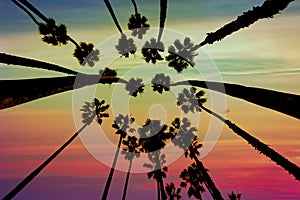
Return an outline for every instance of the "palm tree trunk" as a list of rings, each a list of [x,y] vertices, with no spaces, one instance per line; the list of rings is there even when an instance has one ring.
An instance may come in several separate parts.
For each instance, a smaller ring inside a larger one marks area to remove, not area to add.
[[[251,87],[235,84],[216,82],[206,81],[191,80],[185,81],[170,84],[170,86],[187,85],[192,85],[192,86],[204,88],[215,91],[241,99],[242,99],[260,106],[274,110],[288,115],[296,118],[300,120],[300,108],[298,105],[300,101],[300,96],[295,94],[285,93],[277,91],[260,88]]]
[[[161,199],[160,188],[159,184],[160,184],[158,180],[157,182],[157,193],[158,195],[157,199],[160,200]]]
[[[126,198],[127,189],[129,180],[130,173],[132,165],[132,159],[130,159],[130,161],[127,174],[126,177],[125,186],[124,187],[122,200],[125,200]]]
[[[0,63],[4,63],[8,65],[11,65],[9,64],[24,66],[36,68],[49,70],[57,72],[65,73],[66,74],[77,75],[78,72],[74,71],[70,69],[53,64],[36,60],[22,57],[11,55],[6,54],[4,53],[0,53]]]
[[[110,171],[108,178],[106,182],[105,188],[102,196],[102,200],[106,200],[108,195],[109,190],[112,180],[113,176],[117,161],[121,145],[122,140],[122,136],[120,134],[120,136],[117,148],[115,154],[114,158]]]
[[[24,5],[30,10],[34,13],[44,21],[47,23],[48,22],[48,18],[37,9],[30,3],[26,0],[19,0],[19,2],[20,2]]]
[[[165,22],[167,15],[167,0],[160,0],[160,27],[157,41],[159,42],[161,40],[162,34],[164,30]]]
[[[136,14],[138,14],[137,4],[136,4],[135,0],[131,0],[132,3],[134,7],[135,13]]]
[[[120,26],[116,16],[110,3],[109,0],[104,0],[105,3],[107,8],[108,8],[110,14],[117,28],[122,35],[123,32],[121,26]]]
[[[13,189],[1,200],[9,200],[16,196],[19,192],[31,182],[46,166],[62,152],[86,127],[88,124],[86,123],[68,140],[56,151],[46,160],[38,167],[33,171],[24,179]]]
[[[202,105],[200,105],[201,108],[210,114],[214,116],[223,122],[238,135],[244,139],[252,146],[258,151],[263,154],[269,158],[278,165],[280,166],[294,176],[296,180],[300,181],[300,168],[295,164],[290,161],[265,144],[242,129],[228,120],[227,120],[218,114],[208,109]]]
[[[49,78],[26,79],[16,80],[0,80],[0,109],[4,109],[45,97],[63,92],[72,90],[95,84],[100,83],[105,84],[105,83],[109,84],[118,82],[125,83],[127,82],[122,79],[112,76],[103,76],[82,74],[78,74],[77,76],[72,76]],[[80,81],[75,83],[76,77],[80,77]]]
[[[39,25],[40,24],[30,12],[29,10],[28,10],[22,5],[17,1],[15,0],[10,0],[15,4],[27,14],[33,21],[36,25]]]
[[[204,179],[206,187],[209,191],[211,195],[214,200],[224,200],[224,199],[210,176],[207,171],[208,171],[204,166],[202,162],[198,159],[198,158],[194,153],[193,158],[197,164],[198,169],[199,167],[200,172],[202,175]]]
[[[164,186],[164,183],[161,172],[161,169],[158,169],[157,173],[158,171],[158,179],[160,190],[161,198],[162,200],[166,200],[167,198]]]
[[[219,41],[225,37],[241,29],[249,26],[254,23],[260,19],[269,18],[273,18],[274,15],[279,14],[280,14],[280,11],[284,10],[293,0],[266,0],[261,6],[257,7],[253,7],[253,9],[243,13],[243,15],[239,16],[236,20],[229,23],[224,26],[216,31],[212,33],[208,33],[207,36],[204,41],[200,43],[199,47],[204,45],[207,44],[211,44],[215,42],[215,41]]]

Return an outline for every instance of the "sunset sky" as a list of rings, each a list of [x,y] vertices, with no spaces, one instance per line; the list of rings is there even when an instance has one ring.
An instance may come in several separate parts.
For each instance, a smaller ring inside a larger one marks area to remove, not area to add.
[[[197,60],[201,73],[191,69],[186,70],[180,77],[191,79],[221,80],[225,82],[270,89],[289,93],[300,94],[299,80],[300,68],[300,48],[299,44],[300,34],[300,2],[295,1],[279,15],[271,19],[263,19],[248,28],[239,31],[214,44],[205,46],[200,52],[207,52],[206,60]],[[79,93],[69,91],[0,111],[0,199],[60,146],[80,127],[79,106],[85,103],[75,98]],[[102,126],[103,134],[95,122],[82,133],[82,141],[79,137],[33,180],[15,199],[42,199],[46,200],[59,199],[97,199],[101,197],[110,168],[108,163],[112,162],[114,153],[110,148],[118,139],[111,127],[113,118],[104,121]],[[300,195],[300,184],[288,173],[267,158],[256,151],[245,141],[224,126],[214,147],[202,160],[224,197],[232,190],[242,194],[242,199],[298,199]],[[270,146],[299,166],[300,162],[300,125],[299,120],[277,112],[228,96],[215,111],[221,114]],[[190,0],[186,1],[174,0],[169,1],[165,33],[163,38],[166,42],[178,35],[191,37],[196,44],[202,42],[208,32],[213,32],[239,15],[255,6],[261,5],[263,1],[254,0],[242,1],[225,0],[219,1]],[[72,56],[74,46],[70,44],[58,47],[53,47],[42,42],[36,26],[26,14],[19,9],[10,1],[0,1],[0,52],[49,62],[80,71],[81,67]],[[103,1],[89,0],[43,1],[29,0],[47,16],[67,25],[69,34],[78,41],[90,42],[110,50],[114,46],[105,46],[106,42],[119,36]],[[118,89],[124,89],[124,84],[98,85],[95,96],[113,105],[109,112],[112,117],[115,113],[111,109],[124,108],[124,98],[129,99],[129,111],[136,119],[137,125],[142,125],[148,117],[158,118],[162,116],[167,124],[180,113],[180,108],[176,106],[176,98],[171,92],[161,95],[153,92],[150,84],[146,85],[144,93],[136,98],[118,97]],[[117,58],[112,62],[111,67],[118,70],[120,76],[128,78],[133,77],[150,78],[168,63],[162,62],[157,66],[145,63],[141,58],[141,54],[137,53],[136,57],[126,59]],[[127,199],[156,199],[156,181],[148,179],[146,173],[132,173],[129,182]],[[0,79],[15,79],[66,76],[63,74],[47,71],[0,64]],[[121,199],[128,161],[123,160],[124,156],[120,154],[117,168],[124,170],[115,172],[108,199]],[[137,0],[139,12],[148,17],[151,28],[159,25],[159,1]],[[178,187],[180,183],[179,173],[193,162],[182,155],[168,164],[169,170],[166,182],[174,182]],[[110,0],[123,29],[126,30],[128,18],[134,11],[130,1],[118,0]],[[198,126],[200,139],[204,139],[210,128],[214,131],[215,126],[223,126],[219,122],[210,127],[211,117],[206,113],[201,111],[200,115],[192,115],[200,119]],[[214,100],[209,97],[214,94],[206,91],[208,100],[207,107],[211,106]],[[137,160],[133,167],[138,171],[143,163]],[[95,139],[90,145],[86,143],[85,137]],[[209,192],[204,192],[203,199],[210,199]],[[110,142],[106,143],[99,138],[101,134]],[[171,153],[167,153],[167,160],[176,157]],[[182,190],[182,197],[187,200],[186,190]],[[100,60],[106,58],[105,49],[99,49],[104,53]],[[89,153],[94,146],[97,155]],[[180,151],[171,145],[171,152]],[[144,67],[145,71],[138,71],[138,67]],[[96,157],[101,157],[106,163],[99,161]],[[211,72],[209,66],[215,69]]]

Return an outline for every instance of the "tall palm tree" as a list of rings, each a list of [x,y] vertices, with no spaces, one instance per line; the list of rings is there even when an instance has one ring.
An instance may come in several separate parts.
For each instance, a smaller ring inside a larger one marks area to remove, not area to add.
[[[87,126],[91,124],[96,115],[107,115],[106,110],[108,109],[109,105],[104,105],[105,101],[103,99],[101,102],[97,99],[95,97],[95,102],[92,103],[86,102],[81,111],[83,111],[82,116],[82,122],[85,124],[74,134],[59,148],[34,170],[15,187],[1,200],[9,200],[16,196],[19,192],[29,184],[44,168],[51,162],[76,138]]]
[[[147,174],[150,179],[152,177],[156,179],[158,183],[158,197],[160,192],[161,193],[160,197],[164,200],[166,199],[166,195],[164,187],[163,178],[167,177],[165,173],[167,169],[166,167],[162,167],[165,162],[165,155],[160,153],[160,149],[165,147],[167,141],[171,138],[171,134],[167,130],[167,126],[163,124],[163,126],[159,120],[152,120],[148,119],[142,127],[137,130],[140,136],[139,143],[141,144],[143,152],[148,153],[148,158],[154,165],[149,164],[145,164],[144,166],[155,170]]]
[[[174,145],[184,150],[184,153],[185,157],[189,157],[196,162],[197,166],[202,177],[204,183],[214,200],[220,200],[224,199],[210,176],[207,171],[208,171],[204,166],[202,162],[198,159],[199,152],[199,148],[203,147],[202,146],[202,145],[199,141],[196,135],[197,131],[196,127],[191,127],[191,124],[187,118],[183,118],[181,121],[179,118],[175,118],[173,122],[172,122],[169,130],[172,135],[172,141]]]
[[[122,200],[125,200],[126,198],[127,189],[131,170],[132,164],[134,157],[138,158],[140,155],[140,144],[138,143],[138,139],[134,136],[128,136],[127,139],[122,141],[124,147],[121,153],[125,155],[125,159],[128,160],[129,160],[129,165],[126,177],[126,179],[123,191],[123,195]]]
[[[187,194],[188,192],[188,196],[190,197],[194,196],[197,200],[198,199],[202,200],[201,193],[203,193],[205,190],[203,186],[203,182],[204,182],[202,175],[199,170],[197,165],[194,163],[193,163],[186,169],[183,170],[180,175],[180,178],[182,178],[181,187],[186,188],[188,184],[189,186],[190,184]]]
[[[202,46],[206,44],[211,44],[215,42],[215,41],[219,41],[225,37],[241,29],[249,26],[254,23],[260,19],[269,18],[273,18],[274,15],[279,14],[280,14],[280,11],[284,10],[293,0],[283,0],[279,1],[275,0],[266,0],[261,6],[253,7],[253,9],[243,13],[240,17],[239,15],[236,20],[229,23],[224,26],[216,31],[211,33],[208,33],[204,41],[200,43],[198,47]]]
[[[280,166],[294,176],[296,180],[300,181],[300,168],[295,164],[262,142],[258,139],[254,137],[230,121],[224,118],[220,115],[214,112],[203,106],[205,100],[203,96],[204,94],[203,90],[196,93],[196,88],[191,88],[191,90],[183,89],[183,93],[179,94],[178,100],[178,104],[184,112],[188,112],[189,110],[194,111],[194,109],[198,110],[201,109],[205,111],[213,116],[217,118],[224,123],[235,133],[241,137],[245,140],[258,151],[263,154],[269,158],[278,165]],[[194,100],[192,101],[189,100],[194,98]]]
[[[133,131],[133,129],[129,126],[131,126],[135,119],[129,115],[123,116],[125,115],[120,114],[120,115],[116,117],[113,124],[112,125],[113,128],[117,130],[114,134],[119,135],[119,139],[114,158],[105,186],[104,191],[102,197],[103,200],[107,199],[108,194],[109,190],[113,177],[114,172],[116,165],[118,157],[122,142],[122,140],[126,137],[127,133]]]

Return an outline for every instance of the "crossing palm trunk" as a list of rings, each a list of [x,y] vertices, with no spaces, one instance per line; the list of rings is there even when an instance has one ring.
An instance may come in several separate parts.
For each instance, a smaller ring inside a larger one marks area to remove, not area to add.
[[[107,179],[104,191],[102,196],[102,200],[106,200],[108,195],[109,190],[113,177],[114,172],[116,165],[120,149],[122,140],[122,136],[120,134],[120,136],[117,148],[115,154],[114,158],[110,171],[109,175]]]
[[[167,0],[160,0],[160,27],[157,41],[159,42],[160,41],[164,30],[166,17],[167,17]]]
[[[194,153],[193,156],[192,156],[196,163],[198,168],[199,168],[200,172],[204,179],[205,183],[205,184],[207,188],[214,200],[224,200],[224,199],[212,179],[208,173],[206,168],[205,168],[203,164]]]
[[[108,8],[110,14],[117,28],[121,34],[123,33],[122,29],[118,21],[116,16],[110,3],[109,0],[104,0],[104,4],[105,3],[107,8]]]
[[[131,169],[132,165],[132,159],[130,159],[130,161],[127,174],[126,177],[126,179],[124,187],[122,200],[125,200],[126,198],[126,196],[128,185],[130,174]]]
[[[285,170],[290,174],[292,174],[296,180],[300,181],[300,169],[297,165],[290,161],[286,158],[256,138],[252,136],[248,133],[236,125],[231,122],[231,121],[227,120],[218,114],[210,110],[202,105],[199,106],[205,111],[214,116],[220,120],[224,123],[238,135],[244,139],[245,140],[258,151],[263,154]]]
[[[56,151],[46,160],[33,171],[25,178],[14,188],[1,200],[9,200],[16,196],[19,192],[29,184],[42,170],[59,155],[76,137],[85,129],[88,124],[86,123],[69,139]],[[95,116],[94,114],[93,119]]]

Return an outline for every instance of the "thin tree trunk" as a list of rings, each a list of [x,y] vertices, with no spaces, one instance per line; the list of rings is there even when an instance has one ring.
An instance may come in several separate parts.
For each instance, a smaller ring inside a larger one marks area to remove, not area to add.
[[[48,22],[48,18],[37,9],[30,3],[26,0],[19,0],[19,2],[20,2],[24,5],[34,13],[38,16],[44,21],[47,23]]]
[[[157,185],[157,192],[158,196],[157,199],[160,200],[161,196],[160,190],[159,181],[156,181]]]
[[[24,179],[13,189],[1,200],[9,200],[16,196],[19,192],[31,182],[46,166],[62,152],[86,127],[88,124],[86,123],[68,140],[56,151],[46,160],[38,167],[33,171]]]
[[[136,4],[135,0],[131,0],[132,3],[134,7],[135,13],[136,14],[138,14],[137,4]]]
[[[160,0],[160,27],[158,35],[158,40],[157,38],[158,43],[160,41],[164,30],[166,17],[167,17],[167,0]]]
[[[66,68],[53,64],[36,60],[22,57],[11,55],[6,54],[4,53],[0,53],[0,63],[4,63],[8,65],[12,64],[14,65],[18,65],[36,68],[49,70],[57,72],[65,73],[66,74],[77,75],[78,72],[74,71],[70,69]]]
[[[127,174],[126,177],[126,179],[123,192],[123,196],[122,200],[125,200],[126,198],[127,189],[129,180],[130,173],[132,165],[132,159],[130,159],[130,161]]]
[[[123,32],[121,26],[120,26],[116,16],[110,3],[109,0],[104,0],[105,3],[107,8],[108,8],[110,14],[117,28],[122,35]]]
[[[245,131],[236,125],[231,122],[231,121],[227,120],[218,114],[212,111],[201,105],[200,106],[201,108],[210,114],[214,116],[223,122],[231,129],[237,134],[244,139],[252,146],[258,151],[263,154],[269,158],[278,165],[282,167],[284,169],[294,176],[296,180],[300,181],[300,168],[295,164],[287,159],[283,156],[278,153],[267,145],[262,142]]]
[[[115,154],[114,158],[110,171],[108,178],[106,182],[105,188],[102,196],[102,200],[106,200],[108,195],[109,190],[113,177],[114,172],[116,165],[120,149],[122,140],[122,136],[120,134],[120,136],[117,148]]]
[[[29,11],[22,5],[17,1],[15,0],[10,0],[15,4],[27,14],[33,21],[36,25],[39,25],[40,24],[30,12],[31,11]]]
[[[214,200],[224,200],[224,199],[212,179],[208,173],[206,168],[205,168],[203,164],[198,158],[196,155],[193,155],[193,158],[196,162],[201,174],[202,174],[203,178],[204,178],[205,184],[211,195]]]
[[[300,119],[300,108],[298,105],[300,101],[300,96],[295,94],[285,93],[277,91],[260,88],[243,86],[243,85],[234,84],[208,81],[188,80],[190,81],[183,81],[171,84],[169,86],[188,85],[192,85],[192,86],[204,88],[215,91],[241,99],[242,99],[260,106],[267,108],[286,114],[295,118]]]
[[[161,171],[160,167],[157,172],[158,172],[158,179],[160,190],[161,198],[162,200],[166,200],[167,197],[166,194],[164,186],[164,183],[161,172]]]

